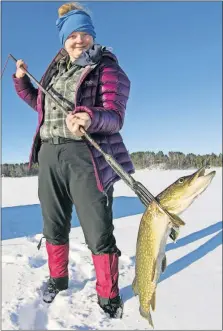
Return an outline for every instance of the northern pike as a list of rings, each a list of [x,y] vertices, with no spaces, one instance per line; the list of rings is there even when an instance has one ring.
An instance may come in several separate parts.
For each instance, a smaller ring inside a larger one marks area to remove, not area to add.
[[[189,207],[198,196],[206,190],[215,175],[215,170],[205,175],[205,167],[202,167],[193,174],[179,178],[158,195],[156,198],[160,203],[173,217],[173,219],[167,216],[159,207],[155,202],[151,202],[144,213],[141,220],[139,227],[136,248],[135,275],[132,285],[134,294],[139,296],[139,301],[140,305],[139,309],[141,316],[147,319],[150,325],[154,328],[150,308],[150,306],[154,312],[156,303],[156,289],[161,272],[165,270],[167,263],[165,252],[166,245],[172,226],[179,227],[186,224],[180,219],[179,215]]]

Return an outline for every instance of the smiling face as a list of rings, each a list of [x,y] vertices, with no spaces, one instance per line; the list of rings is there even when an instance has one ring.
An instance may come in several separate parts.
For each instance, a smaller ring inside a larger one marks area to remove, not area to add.
[[[65,42],[65,46],[64,44],[65,49],[68,53],[72,61],[76,59],[81,55],[84,50],[88,50],[93,44],[93,37],[90,35],[84,32],[72,32]]]

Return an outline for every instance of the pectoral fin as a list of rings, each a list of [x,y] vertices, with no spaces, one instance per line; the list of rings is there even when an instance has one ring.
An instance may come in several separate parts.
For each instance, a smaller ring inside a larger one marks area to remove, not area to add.
[[[161,269],[162,267],[162,272],[164,272],[167,266],[167,260],[166,255],[165,255],[162,261],[162,265]]]
[[[153,312],[155,310],[156,302],[156,291],[154,291],[151,301],[151,305]]]
[[[156,260],[154,260],[153,265],[152,274],[151,281],[153,282],[157,271],[156,268]]]
[[[132,288],[135,295],[135,296],[138,295],[138,291],[136,277],[135,277],[132,284]]]

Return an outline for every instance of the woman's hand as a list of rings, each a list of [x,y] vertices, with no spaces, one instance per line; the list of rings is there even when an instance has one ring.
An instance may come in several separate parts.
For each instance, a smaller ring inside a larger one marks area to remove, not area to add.
[[[15,74],[16,78],[20,78],[24,77],[26,73],[22,67],[23,66],[27,71],[27,66],[23,61],[23,59],[22,61],[21,59],[17,61],[16,64],[17,69]]]
[[[66,118],[66,124],[69,130],[75,135],[80,137],[84,135],[80,130],[80,127],[82,127],[86,130],[88,129],[91,124],[91,119],[88,113],[84,112],[80,112],[75,114],[68,114]]]

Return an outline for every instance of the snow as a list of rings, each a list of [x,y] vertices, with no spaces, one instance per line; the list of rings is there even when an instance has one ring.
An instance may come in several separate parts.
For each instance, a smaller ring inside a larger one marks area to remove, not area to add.
[[[36,176],[26,178],[2,178],[2,260],[2,329],[13,330],[135,330],[150,329],[148,322],[140,316],[138,298],[133,295],[131,284],[134,277],[135,246],[139,224],[144,208],[139,200],[126,184],[121,181],[115,184],[114,198],[115,234],[118,246],[122,252],[119,265],[120,271],[119,283],[120,291],[124,301],[124,317],[120,320],[112,320],[107,318],[97,305],[95,287],[95,274],[90,253],[84,242],[82,230],[78,225],[74,210],[73,225],[70,235],[70,262],[69,266],[70,280],[70,285],[69,289],[60,293],[50,306],[42,302],[40,292],[47,279],[48,273],[47,259],[44,239],[40,250],[36,250],[41,234],[41,216],[39,210],[39,202],[37,193],[38,181]],[[222,168],[217,168],[217,174],[208,188],[181,216],[187,225],[182,229],[177,244],[172,243],[169,238],[166,250],[168,266],[165,272],[161,277],[157,290],[156,311],[151,313],[156,330],[222,330]],[[133,177],[145,185],[155,196],[179,177],[193,172],[193,170],[154,170],[138,170]]]

